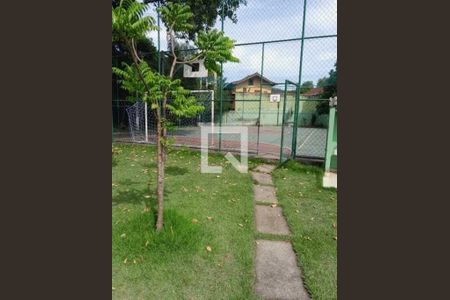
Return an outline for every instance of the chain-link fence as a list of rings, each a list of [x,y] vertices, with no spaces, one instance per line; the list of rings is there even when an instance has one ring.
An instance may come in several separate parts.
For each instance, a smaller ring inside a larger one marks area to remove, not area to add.
[[[248,0],[245,6],[241,5],[237,11],[237,23],[227,19],[218,18],[215,28],[221,30],[235,41],[234,55],[240,59],[239,63],[225,63],[222,67],[222,76],[216,76],[209,72],[207,77],[197,78],[186,78],[183,64],[178,64],[174,72],[174,78],[180,79],[184,87],[194,91],[193,95],[205,106],[204,112],[197,117],[191,118],[171,120],[176,127],[175,131],[170,133],[177,145],[200,147],[200,126],[247,126],[249,134],[249,153],[260,156],[279,159],[283,161],[294,156],[319,160],[325,157],[326,149],[329,105],[328,98],[336,94],[337,60],[337,0],[317,0],[313,1],[283,0],[278,1],[258,0]],[[113,127],[115,140],[132,141],[132,128],[126,115],[126,107],[131,105],[115,80],[113,80]],[[158,36],[156,31],[151,35],[157,48],[154,53],[141,53],[151,66],[163,74],[168,75],[172,61],[172,55],[168,52],[165,30],[162,25]],[[240,137],[229,134],[212,134],[209,147],[222,151],[240,151]],[[195,47],[181,43],[177,50],[179,56],[191,57],[196,51]],[[149,111],[148,131],[154,134],[154,119]],[[158,19],[156,11],[152,8],[149,14]],[[124,58],[116,57],[114,63],[118,64]]]

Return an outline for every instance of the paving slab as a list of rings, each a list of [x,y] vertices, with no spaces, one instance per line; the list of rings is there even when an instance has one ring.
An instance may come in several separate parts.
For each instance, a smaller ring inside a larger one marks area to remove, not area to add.
[[[263,164],[262,165],[258,165],[254,170],[254,171],[264,173],[270,173],[274,170],[276,166],[275,165]]]
[[[291,243],[284,241],[279,241],[257,240],[256,251],[256,274],[255,293],[260,297],[264,299],[288,299],[309,300],[310,298],[303,285],[301,272],[297,265],[296,256],[292,248]]]
[[[275,188],[272,186],[257,185],[253,185],[253,189],[254,193],[255,201],[259,202],[272,203],[276,203],[278,202],[276,197]]]
[[[265,173],[254,172],[250,172],[254,181],[258,184],[265,185],[273,185],[272,178],[273,177],[269,174]]]
[[[274,207],[263,205],[255,205],[255,214],[256,230],[261,233],[275,234],[282,235],[289,235],[290,231],[287,223],[283,216],[281,207]]]

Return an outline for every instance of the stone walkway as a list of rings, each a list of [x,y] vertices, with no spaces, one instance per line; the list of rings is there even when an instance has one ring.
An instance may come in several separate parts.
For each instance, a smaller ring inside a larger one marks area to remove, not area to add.
[[[256,277],[255,294],[263,299],[290,299],[309,300],[310,298],[303,285],[302,276],[301,272],[297,265],[297,259],[290,242],[286,241],[256,240]],[[276,192],[272,181],[272,177],[270,173],[274,170],[275,166],[271,165],[259,165],[251,174],[254,182],[255,210],[256,229],[258,233],[286,236],[290,235],[290,231],[282,212],[282,208],[277,206]]]

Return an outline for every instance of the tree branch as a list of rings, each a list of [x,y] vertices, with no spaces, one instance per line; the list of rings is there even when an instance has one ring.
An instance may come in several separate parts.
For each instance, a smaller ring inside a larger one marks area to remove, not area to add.
[[[131,40],[132,50],[134,54],[139,61],[140,63],[142,60],[139,56],[135,47],[134,39],[132,38]]]
[[[173,76],[173,75],[176,63],[177,63],[177,57],[175,53],[175,49],[174,40],[175,38],[173,30],[173,26],[171,26],[168,31],[167,34],[168,34],[171,45],[171,49],[173,57],[173,60],[170,72],[170,75],[169,75],[172,80]]]
[[[130,51],[133,61],[133,63],[137,71],[138,75],[149,95],[150,95],[150,90],[142,74],[140,69],[138,60],[141,59],[136,55],[138,54],[133,51],[133,42],[127,39],[126,40],[125,42]]]
[[[200,53],[192,59],[185,61],[177,61],[177,63],[179,63],[186,64],[191,63],[199,59],[203,54],[204,53]]]

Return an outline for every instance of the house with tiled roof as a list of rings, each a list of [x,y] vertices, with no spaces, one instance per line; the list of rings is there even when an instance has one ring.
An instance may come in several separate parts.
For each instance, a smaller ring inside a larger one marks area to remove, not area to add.
[[[233,94],[236,93],[258,93],[258,94],[262,91],[263,94],[268,94],[272,93],[272,88],[276,83],[269,79],[261,75],[260,73],[256,72],[241,79],[226,85],[224,88],[228,90],[231,90]]]
[[[322,87],[315,87],[317,88],[313,88],[304,93],[301,94],[301,98],[306,99],[320,99],[324,91]]]

